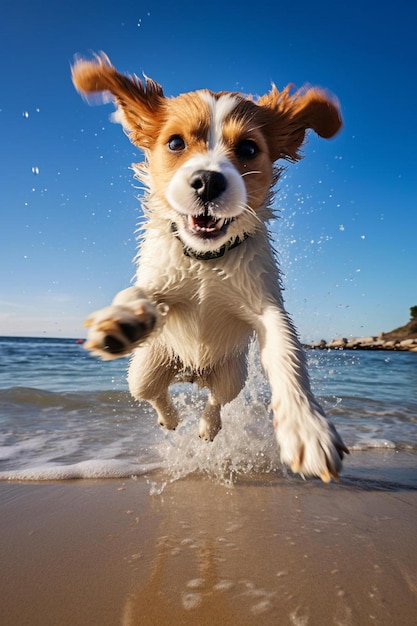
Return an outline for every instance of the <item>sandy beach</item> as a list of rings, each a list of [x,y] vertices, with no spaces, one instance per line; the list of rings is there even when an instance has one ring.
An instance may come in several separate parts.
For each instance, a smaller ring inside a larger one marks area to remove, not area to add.
[[[159,474],[128,480],[76,481],[36,483],[0,482],[1,518],[2,592],[0,623],[5,626],[157,625],[316,625],[415,624],[417,601],[417,494],[415,453],[380,451],[352,454],[340,483],[325,485],[317,481],[275,475],[241,478],[231,486],[214,482],[209,477],[195,476],[165,484],[166,478]]]

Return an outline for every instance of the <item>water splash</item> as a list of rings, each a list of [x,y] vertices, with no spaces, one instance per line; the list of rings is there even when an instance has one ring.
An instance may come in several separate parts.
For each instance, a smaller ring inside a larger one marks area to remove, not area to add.
[[[193,474],[205,475],[226,485],[231,485],[240,476],[262,474],[281,470],[281,464],[269,412],[269,389],[261,369],[256,347],[252,343],[249,353],[249,367],[248,378],[245,388],[235,400],[223,408],[222,415],[223,428],[212,443],[198,439],[198,420],[205,403],[204,394],[199,394],[197,398],[184,391],[175,394],[174,401],[182,417],[179,427],[173,432],[168,432],[158,448],[165,474],[161,484],[151,481],[151,492],[160,494],[166,484]]]

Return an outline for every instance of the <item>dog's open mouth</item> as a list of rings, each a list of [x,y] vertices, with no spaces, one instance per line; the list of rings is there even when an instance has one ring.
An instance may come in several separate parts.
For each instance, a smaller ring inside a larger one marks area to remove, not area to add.
[[[187,225],[192,232],[200,236],[212,238],[224,233],[233,219],[217,218],[209,214],[200,214],[198,215],[189,215],[185,218]]]

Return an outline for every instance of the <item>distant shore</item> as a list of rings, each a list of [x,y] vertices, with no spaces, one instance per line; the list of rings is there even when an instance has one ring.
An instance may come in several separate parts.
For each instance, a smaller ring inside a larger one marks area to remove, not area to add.
[[[401,351],[406,351],[417,352],[417,337],[402,339],[394,339],[386,337],[382,334],[380,335],[350,339],[344,338],[335,338],[329,341],[324,340],[310,344],[305,344],[306,349],[331,350],[378,350]]]

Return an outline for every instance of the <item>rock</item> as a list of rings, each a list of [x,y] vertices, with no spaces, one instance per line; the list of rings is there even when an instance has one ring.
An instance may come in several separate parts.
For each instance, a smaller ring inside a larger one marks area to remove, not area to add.
[[[369,337],[365,337],[359,338],[358,337],[357,342],[362,345],[372,344],[377,341],[377,337],[371,336]]]
[[[415,345],[417,345],[417,339],[413,338],[409,338],[411,339],[405,339],[401,341],[400,342],[399,344],[402,349],[412,347]]]
[[[327,347],[331,349],[344,349],[347,343],[347,339],[345,338],[336,338],[327,344]]]
[[[316,349],[325,349],[327,348],[327,344],[326,340],[323,339],[318,342],[306,346],[307,348]]]
[[[385,348],[385,344],[386,342],[382,340],[377,340],[373,342],[369,345],[373,348],[371,349],[380,349]]]
[[[399,346],[399,341],[393,340],[389,341],[385,341],[384,344],[384,348],[387,349],[395,349],[396,346]]]
[[[348,341],[346,345],[345,344],[345,349],[355,349],[360,345],[358,341],[358,340],[355,339],[353,340]]]

